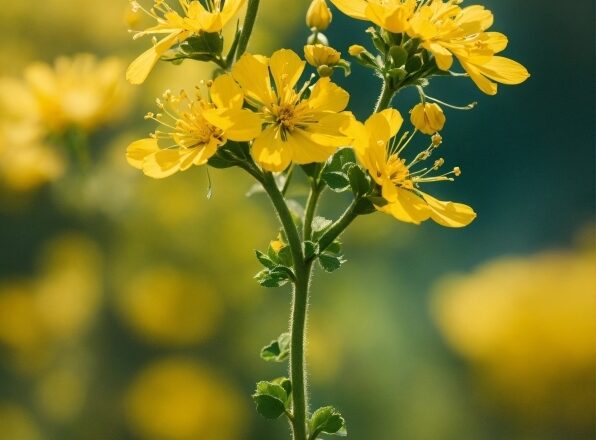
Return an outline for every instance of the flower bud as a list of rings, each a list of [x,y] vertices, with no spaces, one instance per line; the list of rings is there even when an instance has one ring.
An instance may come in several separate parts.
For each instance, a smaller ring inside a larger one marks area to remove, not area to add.
[[[327,29],[332,20],[332,14],[325,0],[313,0],[311,3],[306,16],[306,23],[309,28],[314,28],[320,31],[323,31]]]
[[[359,45],[351,45],[348,50],[348,51],[351,56],[358,56],[367,50],[363,46]]]
[[[411,110],[411,122],[416,129],[425,134],[432,135],[443,128],[446,120],[444,113],[439,105],[435,103],[419,103]]]
[[[313,45],[306,45],[304,48],[304,53],[306,61],[311,65],[315,67],[319,67],[324,65],[330,67],[337,65],[341,58],[341,55],[338,51],[331,47],[320,44]]]

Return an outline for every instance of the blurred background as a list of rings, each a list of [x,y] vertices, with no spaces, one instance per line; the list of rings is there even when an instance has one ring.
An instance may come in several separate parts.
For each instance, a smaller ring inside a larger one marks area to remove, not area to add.
[[[157,182],[125,164],[125,147],[155,128],[142,118],[165,88],[191,88],[211,70],[201,63],[159,64],[143,87],[124,84],[124,67],[150,44],[147,39],[133,42],[126,30],[146,25],[124,0],[49,0],[35,6],[23,1],[2,3],[0,87],[0,440],[275,440],[289,437],[284,421],[271,423],[256,416],[250,396],[256,381],[284,375],[284,366],[262,363],[258,350],[287,328],[289,289],[262,289],[251,278],[259,268],[252,249],[264,249],[278,229],[264,196],[245,197],[251,181],[235,170],[211,170],[213,197],[207,198],[209,175],[200,167]],[[594,438],[596,326],[594,223],[594,2],[579,0],[572,5],[536,0],[485,0],[496,17],[495,29],[508,35],[511,42],[506,55],[525,64],[533,76],[520,87],[501,86],[497,97],[483,96],[468,79],[436,79],[429,94],[458,105],[480,101],[474,112],[447,111],[447,125],[443,133],[447,165],[460,165],[464,173],[455,183],[434,185],[432,194],[470,204],[479,213],[476,222],[462,230],[450,230],[428,223],[416,228],[379,214],[362,217],[344,236],[347,269],[331,275],[316,271],[311,308],[309,359],[313,407],[332,403],[346,416],[351,439],[449,440],[453,439],[580,440]],[[263,0],[252,50],[267,54],[282,45],[300,51],[308,32],[303,23],[308,1]],[[369,73],[355,65],[351,77],[334,79],[352,92],[351,108],[361,119],[370,112],[380,86]],[[345,53],[349,44],[366,44],[365,23],[351,21],[336,11],[328,36],[331,44]],[[324,214],[335,215],[348,200],[326,194]],[[405,114],[416,100],[416,91],[405,90],[394,103]],[[291,195],[302,202],[305,191],[297,184]]]

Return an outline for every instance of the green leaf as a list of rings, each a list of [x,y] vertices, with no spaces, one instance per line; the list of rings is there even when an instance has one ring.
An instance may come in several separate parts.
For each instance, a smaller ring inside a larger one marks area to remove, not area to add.
[[[186,39],[185,43],[191,53],[191,57],[194,58],[193,54],[202,55],[208,54],[215,55],[220,55],[223,48],[223,36],[219,33],[209,33],[203,32],[196,36],[192,36]]]
[[[315,216],[312,222],[312,234],[314,241],[318,240],[323,234],[331,225],[332,221],[323,217]]]
[[[368,198],[363,198],[358,200],[355,207],[354,208],[354,212],[359,215],[365,215],[370,214],[376,212],[376,210],[375,206],[372,201]]]
[[[290,379],[283,377],[276,379],[272,381],[274,383],[282,386],[286,392],[287,398],[287,404],[291,403],[290,402],[292,390],[292,385]]]
[[[332,272],[340,268],[346,261],[341,255],[334,255],[326,253],[322,253],[324,254],[319,255],[319,262],[322,268],[327,272]]]
[[[339,254],[341,250],[341,243],[338,238],[329,245],[325,251],[325,253]]]
[[[344,192],[349,188],[350,184],[348,177],[345,173],[336,171],[331,172],[324,172],[322,176],[323,181],[327,184],[330,189],[335,192]]]
[[[316,410],[311,417],[309,423],[310,433],[310,438],[316,438],[319,433],[333,434],[343,436],[347,435],[347,432],[345,428],[345,420],[335,408],[331,406],[326,406]]]
[[[233,167],[237,164],[236,160],[226,157],[225,154],[221,154],[221,152],[219,152],[214,155],[208,160],[208,165],[212,166],[213,168],[222,169]]]
[[[305,241],[304,244],[304,253],[305,259],[309,259],[314,256],[317,255],[319,251],[319,247],[318,243],[315,243],[311,241]]]
[[[392,46],[389,51],[389,54],[391,58],[393,66],[399,68],[405,64],[408,57],[408,52],[400,46]]]
[[[289,356],[290,348],[290,333],[282,333],[279,337],[261,350],[260,357],[264,360],[268,362],[283,362]]]
[[[423,62],[421,57],[417,55],[413,55],[415,56],[410,57],[406,63],[405,68],[406,66],[406,71],[410,73],[418,71],[422,66]]]
[[[272,382],[262,381],[257,384],[256,392],[252,396],[256,404],[257,412],[266,418],[271,419],[276,419],[285,413],[288,400],[286,389],[279,384]]]
[[[259,272],[255,275],[255,279],[258,281],[261,286],[271,288],[280,287],[286,284],[293,276],[292,271],[288,267],[282,266],[276,266],[271,269],[265,269]]]
[[[258,250],[254,250],[257,258],[261,264],[267,268],[272,269],[276,267],[277,265],[275,262],[270,259],[267,255],[262,252]]]
[[[354,194],[359,195],[367,194],[370,189],[370,182],[367,177],[366,173],[361,169],[359,165],[355,164],[349,168],[348,172],[348,176],[351,188]]]

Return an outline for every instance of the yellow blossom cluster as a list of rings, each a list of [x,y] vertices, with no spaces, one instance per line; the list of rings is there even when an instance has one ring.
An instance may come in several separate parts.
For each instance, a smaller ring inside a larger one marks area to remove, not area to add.
[[[496,55],[507,48],[508,38],[500,32],[488,32],[494,21],[492,13],[479,5],[472,5],[463,8],[459,6],[463,0],[433,0],[419,2],[415,0],[331,0],[342,12],[354,18],[371,22],[392,33],[405,34],[411,38],[420,40],[423,47],[435,57],[437,65],[441,70],[446,71],[452,67],[454,55],[458,60],[464,69],[478,87],[487,94],[494,95],[497,91],[497,83],[508,84],[519,84],[529,77],[528,71],[520,64],[512,60]]]

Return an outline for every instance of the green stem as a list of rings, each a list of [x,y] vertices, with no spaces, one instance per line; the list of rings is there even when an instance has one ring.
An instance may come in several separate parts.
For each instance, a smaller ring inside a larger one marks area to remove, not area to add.
[[[395,93],[395,91],[390,85],[387,80],[384,79],[380,95],[374,108],[373,113],[376,113],[388,108]]]
[[[355,211],[358,199],[355,199],[336,222],[323,234],[319,241],[319,251],[322,252],[330,245],[332,244],[334,240],[340,236],[343,231],[347,228],[358,215]]]
[[[306,204],[303,226],[303,237],[304,241],[310,240],[312,236],[312,223],[316,210],[317,205],[321,191],[317,182],[313,180],[311,188]]]
[[[304,347],[308,300],[308,293],[311,269],[311,262],[305,262],[301,240],[291,214],[283,196],[278,187],[271,173],[265,172],[262,176],[261,183],[268,194],[275,208],[286,234],[292,255],[295,274],[290,327],[291,339],[290,362],[290,377],[292,384],[292,399],[293,403],[292,414],[293,440],[307,440],[307,397],[305,376]]]
[[[248,3],[247,10],[242,28],[242,32],[239,41],[237,50],[236,59],[240,58],[244,53],[246,51],[257,15],[260,0],[249,0]]]

